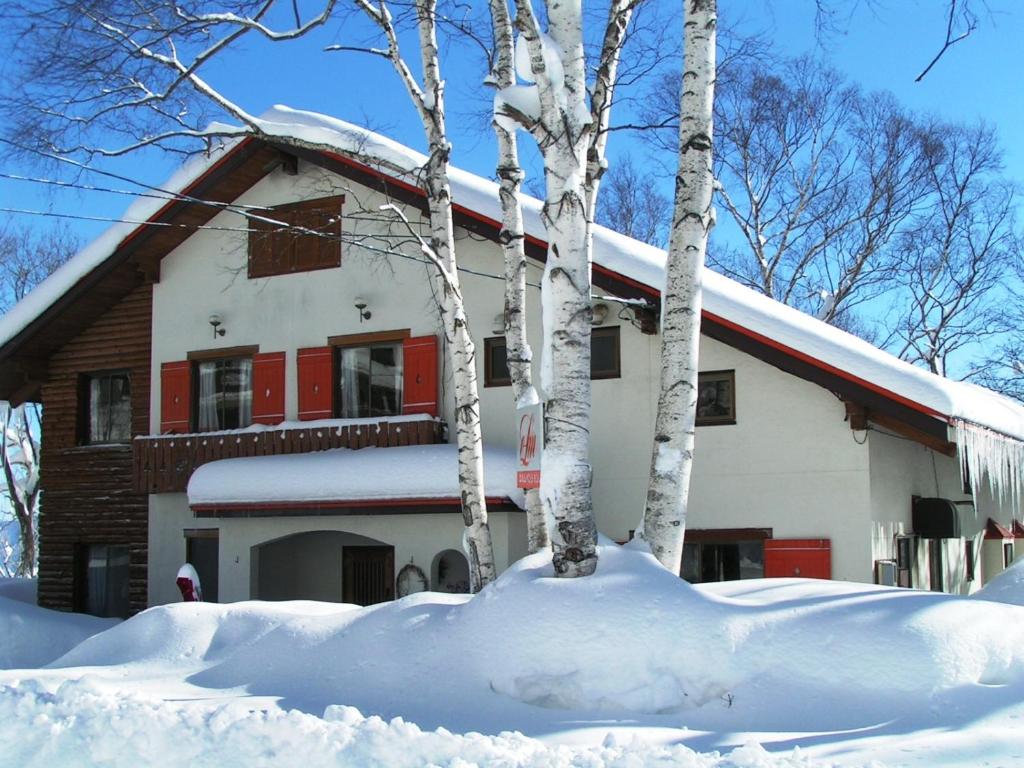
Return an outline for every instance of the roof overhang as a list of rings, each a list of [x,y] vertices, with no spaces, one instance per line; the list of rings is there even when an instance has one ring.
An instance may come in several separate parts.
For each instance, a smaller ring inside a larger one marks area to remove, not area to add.
[[[457,497],[420,498],[338,499],[331,500],[305,501],[300,500],[259,503],[229,503],[194,504],[190,507],[197,518],[245,518],[323,516],[340,516],[449,513],[462,515],[462,500]],[[488,512],[523,512],[520,508],[508,497],[486,497]]]
[[[399,201],[427,212],[426,192],[403,177],[400,170],[372,166],[336,151],[304,148],[255,136],[238,142],[179,194],[183,197],[212,201],[213,206],[182,198],[165,205],[124,238],[109,256],[0,348],[0,396],[22,401],[37,395],[49,356],[144,281],[159,281],[159,261],[187,238],[194,227],[204,225],[222,209],[216,204],[230,202],[276,167],[294,156],[382,192]],[[949,452],[949,416],[726,318],[703,309],[701,332],[786,372],[819,385],[866,409],[870,419],[881,417],[906,427],[905,434],[943,452]],[[597,263],[593,265],[594,286],[623,299],[642,300],[654,314],[660,309],[660,289]],[[502,222],[456,202],[453,207],[456,225],[497,242]],[[547,243],[536,236],[526,235],[527,255],[538,264],[546,261]]]

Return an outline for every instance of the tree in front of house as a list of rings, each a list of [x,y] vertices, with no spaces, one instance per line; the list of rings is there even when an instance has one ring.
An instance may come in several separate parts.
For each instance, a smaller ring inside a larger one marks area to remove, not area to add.
[[[5,12],[17,34],[24,35],[19,64],[24,77],[2,102],[12,120],[16,144],[45,154],[83,159],[131,153],[153,147],[194,152],[197,142],[208,147],[224,137],[267,136],[259,118],[249,113],[231,91],[230,78],[220,88],[205,76],[211,62],[224,63],[236,45],[249,39],[280,46],[305,38],[344,16],[338,0],[325,0],[304,19],[298,4],[283,11],[285,4],[271,0],[235,2],[229,12],[211,3],[159,0],[145,6],[55,0],[43,6],[13,2]],[[349,11],[363,16],[383,39],[382,47],[331,46],[336,49],[360,50],[386,59],[397,72],[422,123],[430,153],[423,176],[428,202],[429,237],[422,237],[397,206],[385,206],[405,227],[417,256],[433,266],[438,307],[454,381],[460,488],[466,531],[465,539],[474,589],[480,589],[496,576],[483,485],[482,448],[474,353],[458,278],[447,168],[451,149],[445,126],[444,82],[441,77],[436,34],[436,4],[431,0],[417,0],[412,4],[354,0]],[[401,55],[398,25],[410,20],[417,33],[420,79]],[[317,143],[277,134],[269,138],[279,144],[322,150]],[[208,127],[210,116],[229,119],[237,125]]]
[[[666,265],[666,281],[662,302],[662,342],[660,384],[648,492],[640,534],[660,562],[673,573],[680,573],[694,445],[697,398],[698,359],[702,297],[701,282],[709,233],[714,223],[712,204],[713,185],[713,112],[716,59],[717,0],[690,0],[686,5],[683,23],[684,55],[679,104],[678,170],[676,174],[672,222]]]

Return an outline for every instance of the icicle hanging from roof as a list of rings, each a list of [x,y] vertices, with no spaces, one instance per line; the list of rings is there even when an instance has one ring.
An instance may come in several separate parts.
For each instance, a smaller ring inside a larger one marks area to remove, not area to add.
[[[1024,478],[1024,442],[980,426],[957,419],[955,423],[956,439],[961,466],[961,474],[966,469],[973,493],[976,498],[986,476],[990,493],[1001,502],[1008,498],[1012,505],[1014,517],[1018,516],[1018,510],[1022,494]]]

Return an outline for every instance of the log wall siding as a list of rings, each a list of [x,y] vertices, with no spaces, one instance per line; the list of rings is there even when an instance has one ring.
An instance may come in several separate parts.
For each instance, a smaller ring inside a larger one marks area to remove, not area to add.
[[[62,610],[74,610],[76,551],[83,544],[107,544],[128,545],[130,553],[129,598],[132,613],[147,607],[148,497],[135,489],[131,445],[80,446],[80,375],[103,370],[126,369],[131,373],[132,435],[148,433],[149,421],[152,284],[146,284],[135,289],[52,356],[42,389],[43,415],[41,455],[41,497],[38,596],[40,606]]]
[[[206,463],[228,458],[303,453],[338,448],[389,447],[443,443],[443,425],[437,420],[398,422],[382,421],[376,424],[336,427],[312,427],[246,432],[174,435],[134,439],[134,480],[136,489],[149,493],[185,492],[189,479],[196,468]]]

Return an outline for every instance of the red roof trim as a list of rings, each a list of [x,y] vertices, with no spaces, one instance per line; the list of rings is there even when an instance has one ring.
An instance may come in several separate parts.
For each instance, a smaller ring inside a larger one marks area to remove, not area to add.
[[[987,540],[1002,539],[1013,539],[1014,535],[1002,525],[991,518],[988,518],[986,525],[984,538]]]
[[[189,505],[194,512],[210,512],[224,510],[300,510],[339,509],[365,507],[380,507],[384,508],[422,506],[461,506],[462,502],[461,497],[398,498],[311,500],[302,501],[296,500],[288,501],[203,503]],[[496,506],[512,502],[508,497],[489,496],[485,498],[487,504]]]
[[[938,411],[864,379],[757,332],[705,310],[702,310],[702,316],[761,343],[765,344],[827,372],[863,387],[921,413],[948,421],[949,417]]]

